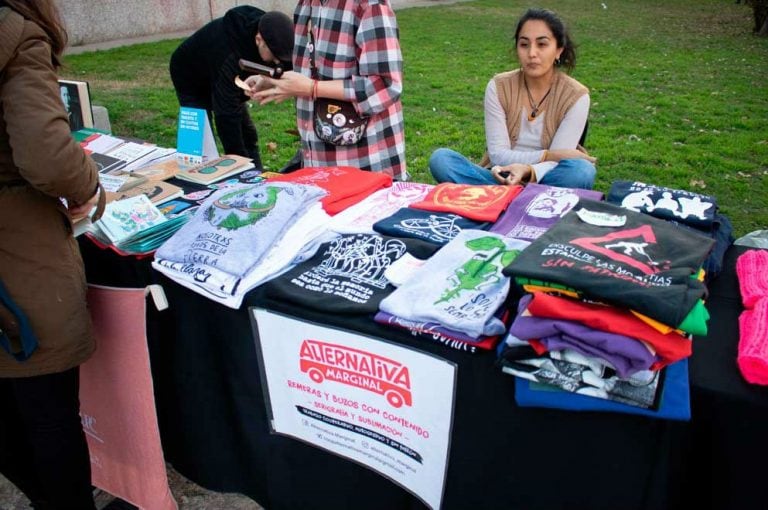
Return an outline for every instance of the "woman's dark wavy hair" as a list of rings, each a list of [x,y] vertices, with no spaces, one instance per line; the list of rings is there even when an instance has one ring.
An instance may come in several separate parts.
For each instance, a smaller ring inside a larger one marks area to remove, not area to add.
[[[555,37],[558,48],[563,48],[559,61],[555,66],[564,68],[569,72],[575,67],[576,59],[576,55],[575,46],[569,35],[566,25],[558,15],[552,11],[545,9],[532,8],[527,10],[519,20],[517,26],[514,39],[516,45],[521,30],[524,23],[530,20],[540,20],[545,22]]]
[[[66,31],[58,10],[53,0],[2,0],[0,6],[5,5],[18,13],[26,19],[40,26],[50,39],[52,50],[52,62],[55,67],[60,67],[62,63],[61,56],[66,46],[68,40]]]

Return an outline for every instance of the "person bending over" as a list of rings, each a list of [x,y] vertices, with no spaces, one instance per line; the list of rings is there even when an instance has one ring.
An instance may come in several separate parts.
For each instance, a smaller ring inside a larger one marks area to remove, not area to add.
[[[249,98],[233,81],[240,72],[238,62],[241,58],[272,67],[280,66],[284,69],[290,69],[293,46],[293,22],[286,14],[275,11],[266,12],[255,7],[245,5],[230,9],[223,17],[212,20],[181,43],[170,58],[170,74],[180,105],[204,109],[213,114],[213,121],[225,153],[252,158],[257,168],[262,168],[258,144],[258,134],[249,114],[246,103]]]
[[[586,125],[590,104],[588,89],[563,71],[573,69],[576,61],[575,49],[562,20],[552,11],[541,9],[528,9],[519,21],[514,35],[520,68],[494,76],[487,85],[484,102],[487,152],[480,165],[476,165],[457,152],[446,148],[437,149],[430,157],[429,168],[436,181],[472,184],[521,184],[536,182],[551,186],[592,189],[595,177],[595,158],[591,157],[578,144]]]

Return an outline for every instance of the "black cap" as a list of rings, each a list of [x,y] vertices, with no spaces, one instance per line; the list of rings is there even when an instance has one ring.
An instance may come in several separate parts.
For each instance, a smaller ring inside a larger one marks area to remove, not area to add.
[[[277,11],[271,11],[262,15],[259,21],[258,31],[261,36],[274,56],[281,61],[290,65],[292,61],[292,55],[294,43],[294,24],[291,18],[284,13]]]

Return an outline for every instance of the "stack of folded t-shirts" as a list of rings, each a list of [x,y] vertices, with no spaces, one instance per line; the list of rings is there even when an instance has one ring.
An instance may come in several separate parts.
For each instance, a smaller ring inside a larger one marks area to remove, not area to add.
[[[329,224],[329,229],[339,233],[374,233],[373,226],[376,222],[393,214],[403,207],[407,207],[412,203],[422,200],[434,186],[433,184],[397,181],[392,183],[391,187],[378,190],[361,201],[343,210],[334,216]]]
[[[499,363],[503,371],[530,381],[549,384],[565,390],[648,409],[656,409],[660,401],[659,370],[665,366],[687,358],[691,353],[691,339],[677,331],[661,332],[626,309],[537,291],[520,299],[517,316],[511,326],[505,344],[499,351]],[[519,349],[521,343],[531,346],[531,350]]]
[[[480,230],[464,230],[405,278],[400,279],[397,289],[380,302],[377,322],[384,323],[412,324],[414,332],[438,325],[446,335],[466,341],[482,342],[487,337],[495,337],[506,332],[506,326],[500,318],[499,313],[507,298],[510,284],[509,279],[502,274],[502,269],[514,259],[527,243]]]
[[[634,211],[649,214],[655,217],[669,221],[707,236],[715,240],[715,244],[702,266],[708,280],[721,272],[725,253],[734,240],[732,235],[733,229],[729,219],[718,211],[717,203],[714,197],[707,195],[634,181],[619,180],[612,183],[606,201]]]
[[[768,251],[754,249],[745,252],[739,256],[736,262],[736,269],[742,301],[745,308],[739,318],[740,338],[738,348],[737,363],[744,378],[750,383],[764,385],[768,385]]]
[[[711,239],[656,218],[603,202],[583,200],[519,255],[504,271],[534,297],[522,301],[520,315],[511,328],[510,345],[523,338],[536,346],[538,356],[531,356],[523,368],[519,357],[501,355],[501,363],[510,362],[531,380],[553,382],[562,388],[591,392],[592,396],[633,404],[625,389],[642,386],[643,391],[631,392],[637,406],[652,409],[660,400],[656,390],[649,401],[649,392],[659,380],[653,372],[690,355],[691,343],[686,334],[706,334],[707,311],[702,300],[706,291],[700,268],[713,243]],[[599,391],[583,387],[585,379],[603,385]],[[564,371],[573,375],[576,382],[567,382]],[[586,357],[590,364],[576,362]],[[546,294],[558,294],[557,299]]]
[[[332,216],[358,203],[377,191],[392,186],[392,176],[378,172],[370,172],[352,167],[308,167],[297,171],[268,178],[270,182],[289,182],[297,184],[313,185],[323,189],[328,193],[322,200],[323,207],[328,214]]]
[[[315,234],[323,228],[324,214],[317,214],[304,223],[299,221],[318,209],[311,207],[327,194],[318,187],[279,182],[264,181],[256,184],[242,184],[220,190],[209,197],[200,207],[193,218],[156,251],[153,267],[183,285],[209,298],[230,298],[242,294],[241,283],[265,258],[286,233],[301,223],[302,236],[311,230]],[[305,243],[303,238],[294,251],[300,251]]]

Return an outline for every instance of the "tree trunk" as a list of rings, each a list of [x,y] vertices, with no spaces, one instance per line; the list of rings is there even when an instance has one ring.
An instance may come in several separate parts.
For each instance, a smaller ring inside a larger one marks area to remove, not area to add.
[[[748,3],[752,5],[754,19],[755,23],[754,28],[754,33],[759,36],[768,36],[768,0],[750,0]]]

